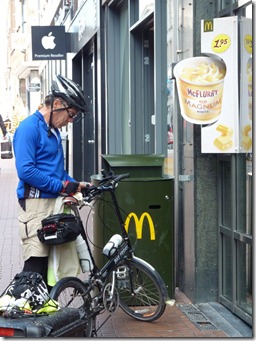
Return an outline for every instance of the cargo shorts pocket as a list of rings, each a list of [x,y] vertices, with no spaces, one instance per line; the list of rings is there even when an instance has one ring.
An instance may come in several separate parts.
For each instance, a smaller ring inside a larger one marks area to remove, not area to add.
[[[37,234],[37,229],[41,228],[41,221],[46,217],[52,214],[54,206],[56,199],[48,198],[50,199],[43,199],[41,198],[37,199],[26,199],[26,212],[20,206],[19,213],[18,217],[20,229],[20,237],[22,241],[23,241],[29,238],[34,238],[38,239]]]
[[[19,231],[21,240],[22,240],[36,236],[37,228],[38,225],[37,220],[37,216],[36,212],[32,212],[28,213],[23,211],[23,212],[19,214],[18,218],[19,222]]]

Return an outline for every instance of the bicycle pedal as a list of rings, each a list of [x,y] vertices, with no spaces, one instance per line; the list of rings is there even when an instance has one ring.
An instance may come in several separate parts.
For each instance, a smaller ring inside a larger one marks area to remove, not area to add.
[[[127,270],[124,266],[123,268],[119,267],[116,271],[116,275],[117,279],[125,279],[127,276]]]

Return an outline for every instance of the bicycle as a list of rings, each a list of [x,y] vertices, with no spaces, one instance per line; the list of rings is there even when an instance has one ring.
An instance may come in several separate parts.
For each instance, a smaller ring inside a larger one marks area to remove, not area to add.
[[[127,174],[116,175],[112,172],[101,180],[97,186],[90,186],[82,191],[83,197],[83,206],[101,198],[104,192],[109,192],[118,219],[121,232],[120,239],[121,243],[111,250],[114,252],[105,253],[108,259],[106,263],[102,268],[98,268],[96,264],[83,227],[82,232],[82,236],[87,245],[92,264],[89,274],[89,279],[84,281],[76,277],[66,277],[59,280],[52,289],[50,295],[55,301],[58,301],[60,307],[75,307],[80,309],[83,313],[87,315],[87,326],[85,332],[85,336],[89,337],[97,335],[97,330],[99,330],[106,321],[96,330],[96,316],[107,310],[110,314],[108,318],[116,311],[119,305],[125,313],[139,321],[146,321],[150,322],[159,318],[164,312],[169,299],[166,286],[158,272],[148,263],[134,255],[134,251],[132,246],[122,218],[121,210],[118,205],[115,190],[120,181],[130,176]],[[77,218],[82,222],[79,212],[79,204],[72,198],[67,198],[66,201],[70,206]]]

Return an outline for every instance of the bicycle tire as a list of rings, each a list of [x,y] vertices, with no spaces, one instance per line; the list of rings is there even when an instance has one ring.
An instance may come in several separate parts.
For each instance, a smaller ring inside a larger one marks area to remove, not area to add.
[[[166,287],[161,277],[153,267],[146,262],[139,258],[135,257],[129,260],[124,260],[120,263],[118,263],[116,270],[117,271],[116,275],[117,281],[116,286],[119,293],[120,305],[121,309],[127,314],[137,320],[141,321],[150,322],[156,320],[161,317],[165,310],[166,306],[165,302],[168,296]],[[134,290],[135,294],[131,292],[132,285]]]
[[[65,277],[58,281],[52,289],[50,295],[52,299],[58,302],[60,308],[76,308],[81,310],[82,314],[86,313],[86,328],[83,336],[87,337],[91,337],[95,326],[95,318],[90,314],[91,308],[91,295],[87,292],[86,283],[75,277]]]

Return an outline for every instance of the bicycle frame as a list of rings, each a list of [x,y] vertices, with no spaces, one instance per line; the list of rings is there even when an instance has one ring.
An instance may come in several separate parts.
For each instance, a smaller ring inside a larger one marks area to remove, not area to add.
[[[82,299],[88,318],[90,329],[94,324],[94,320],[97,315],[104,310],[108,311],[111,315],[120,306],[126,314],[140,321],[153,321],[159,318],[164,312],[168,298],[167,288],[161,277],[155,269],[150,264],[134,255],[134,250],[129,237],[116,197],[115,190],[118,182],[123,179],[128,177],[129,174],[116,175],[112,174],[102,180],[98,186],[91,186],[83,191],[84,204],[100,198],[100,194],[106,192],[110,193],[111,199],[122,235],[122,241],[120,245],[108,250],[106,249],[103,253],[108,259],[105,265],[101,268],[97,267],[84,228],[81,234],[87,245],[93,267],[88,271],[89,279],[84,281],[74,277],[68,277],[60,279],[56,284],[51,292],[54,299],[58,300],[62,292],[64,297],[69,297],[66,302],[71,303],[76,296]],[[81,217],[78,210],[79,205],[75,198],[70,197],[65,200],[70,206],[83,226]],[[112,250],[116,251],[111,255]]]
[[[116,266],[121,260],[125,258],[127,253],[131,253],[131,257],[133,256],[133,252],[130,247],[129,245],[129,241],[124,241],[116,252],[101,269],[98,270],[97,275],[105,279],[106,277],[114,266]]]
[[[134,256],[134,251],[132,246],[127,232],[125,228],[124,220],[122,217],[115,193],[115,185],[112,189],[107,188],[102,190],[102,194],[105,191],[109,192],[111,196],[112,203],[114,207],[116,215],[118,219],[119,225],[123,239],[122,243],[114,254],[114,255],[110,257],[106,264],[100,269],[97,265],[94,258],[84,230],[84,228],[82,232],[82,236],[87,244],[88,250],[93,264],[93,268],[90,272],[90,276],[105,279],[110,272],[112,268],[117,265],[120,261],[126,257],[131,258]],[[78,209],[77,204],[70,200],[71,209],[75,212],[75,214],[80,220],[83,225]],[[128,174],[125,175],[128,176]]]

